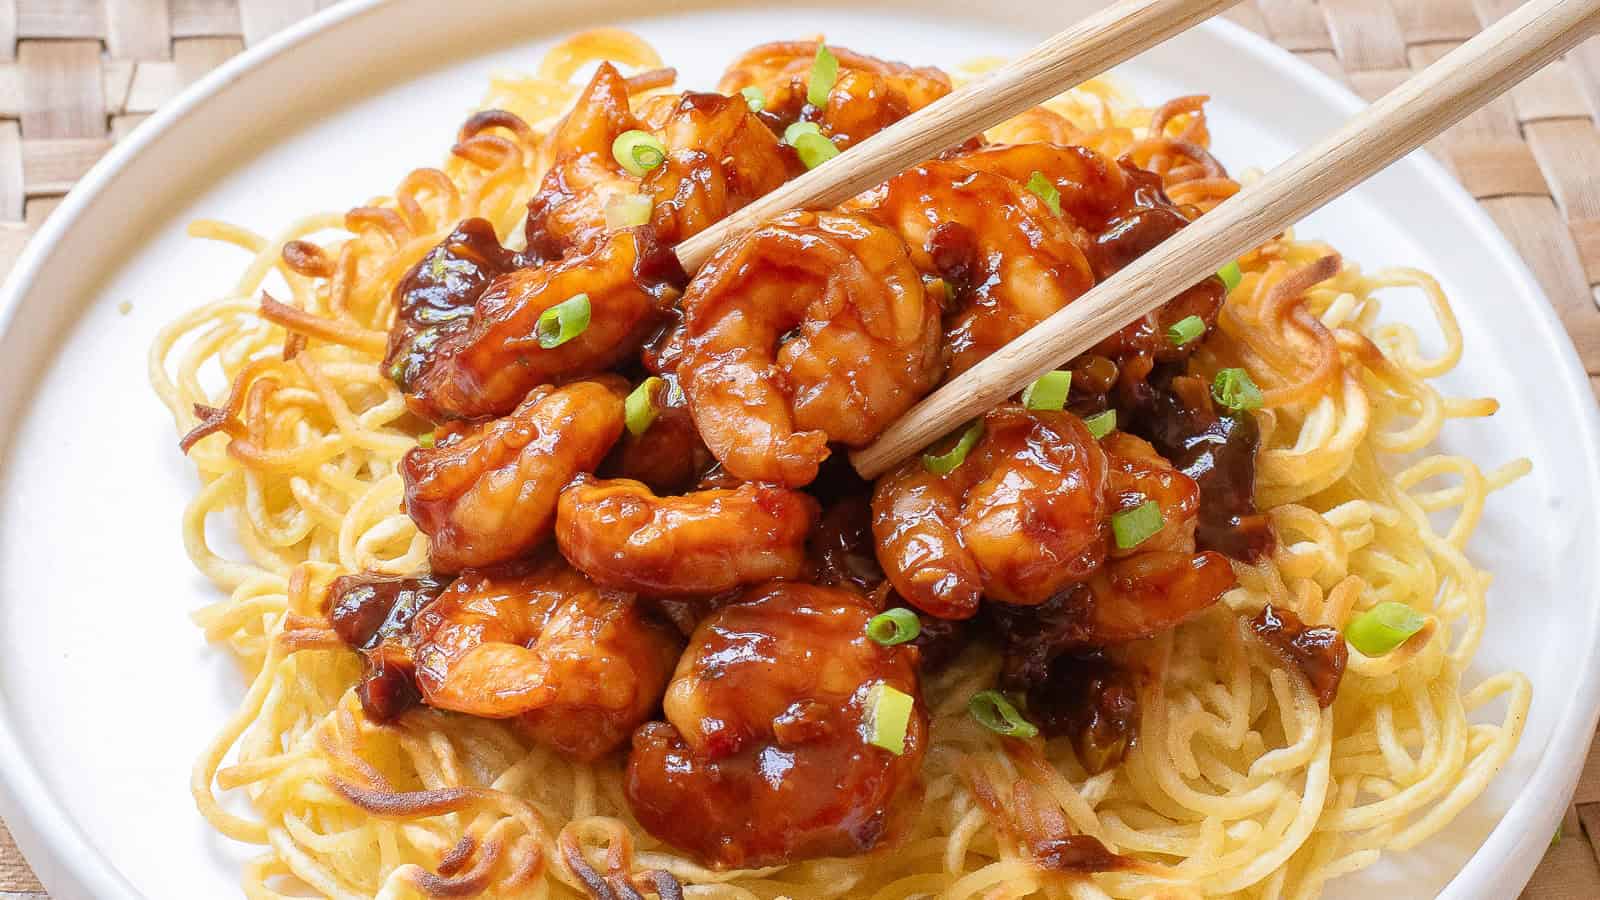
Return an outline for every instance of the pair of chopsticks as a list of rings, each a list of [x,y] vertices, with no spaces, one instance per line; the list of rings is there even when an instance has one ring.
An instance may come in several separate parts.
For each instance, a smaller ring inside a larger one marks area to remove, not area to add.
[[[1421,145],[1600,29],[1600,0],[1531,0],[1396,88],[1327,137],[1288,160],[918,403],[868,447],[851,454],[853,465],[864,478],[873,478],[973,417],[992,409],[1038,378],[1280,232]],[[1231,6],[1239,0],[1123,0],[1047,40],[1016,61],[918,111],[834,159],[788,183],[677,247],[676,253],[685,270],[693,273],[718,247],[791,208],[832,206],[1109,68]]]

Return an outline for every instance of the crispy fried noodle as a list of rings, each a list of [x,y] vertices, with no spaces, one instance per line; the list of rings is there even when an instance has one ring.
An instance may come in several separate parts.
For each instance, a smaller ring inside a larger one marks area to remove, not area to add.
[[[533,75],[496,78],[441,167],[414,170],[393,191],[347,212],[311,215],[268,237],[216,220],[192,223],[192,236],[237,245],[250,260],[227,293],[170,323],[149,353],[149,373],[201,478],[182,525],[190,558],[227,597],[194,614],[207,639],[229,648],[253,679],[245,699],[195,764],[191,789],[203,815],[224,835],[263,848],[242,874],[250,898],[460,896],[729,898],[1316,897],[1328,880],[1419,844],[1477,798],[1515,749],[1531,699],[1528,679],[1514,671],[1464,683],[1485,628],[1488,576],[1463,553],[1490,493],[1528,471],[1523,459],[1486,473],[1468,458],[1427,453],[1448,419],[1492,415],[1494,400],[1446,398],[1429,383],[1461,361],[1462,336],[1438,282],[1413,268],[1364,272],[1326,245],[1285,234],[1246,254],[1210,335],[1186,364],[1195,374],[1242,366],[1261,390],[1255,500],[1270,521],[1275,547],[1255,564],[1233,561],[1236,585],[1200,615],[1118,651],[1138,672],[1138,734],[1119,765],[1088,764],[1071,738],[1005,739],[968,715],[968,697],[994,684],[1002,658],[982,641],[924,679],[929,725],[918,803],[892,839],[864,854],[742,869],[708,866],[654,837],[633,818],[620,754],[581,763],[502,720],[418,705],[386,724],[369,718],[356,691],[363,661],[332,629],[328,585],[347,574],[413,575],[429,571],[430,540],[404,511],[403,455],[432,437],[383,364],[399,280],[466,217],[484,218],[507,245],[519,246],[525,205],[554,161],[548,135],[601,59],[623,70],[635,109],[668,95],[672,77],[652,47],[622,31],[577,35],[550,52]],[[1239,189],[1211,154],[1201,97],[1145,109],[1112,79],[1100,78],[993,130],[990,142],[1080,144],[1158,174],[1171,202],[1205,211]],[[1284,662],[1301,648],[1265,640],[1264,614],[1336,630],[1379,603],[1400,602],[1426,616],[1426,626],[1392,652],[1370,658],[1351,646],[1335,699],[1324,704],[1315,675]],[[1412,328],[1380,319],[1380,301],[1427,304],[1444,349],[1430,358]],[[213,544],[213,518],[227,522],[243,556],[224,556]],[[978,78],[988,62],[956,74]]]

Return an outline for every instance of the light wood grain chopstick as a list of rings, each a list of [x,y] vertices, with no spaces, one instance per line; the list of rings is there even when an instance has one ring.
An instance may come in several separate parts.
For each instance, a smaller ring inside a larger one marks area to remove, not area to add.
[[[1122,0],[1045,40],[1024,56],[914,113],[819,167],[783,185],[675,248],[680,263],[687,272],[695,272],[718,247],[791,209],[830,207],[1094,76],[1236,4],[1240,0]]]
[[[947,384],[912,408],[872,445],[852,454],[852,462],[862,477],[873,478],[956,427],[1008,399],[1038,377],[1082,353],[1113,332],[1215,272],[1222,265],[1273,236],[1434,137],[1600,28],[1600,0],[1531,0],[1390,92],[1329,136],[1301,152]]]

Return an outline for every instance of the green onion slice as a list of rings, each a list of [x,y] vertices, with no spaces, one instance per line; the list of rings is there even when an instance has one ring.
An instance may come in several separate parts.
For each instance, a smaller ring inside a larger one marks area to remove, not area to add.
[[[1231,410],[1238,411],[1259,409],[1263,402],[1263,395],[1245,370],[1241,368],[1227,368],[1219,371],[1214,379],[1213,394],[1218,403]]]
[[[646,224],[650,219],[653,209],[653,203],[651,197],[641,194],[625,194],[612,197],[605,205],[605,220],[608,228],[615,229],[634,227]]]
[[[749,111],[753,113],[760,113],[765,109],[766,99],[763,91],[759,88],[754,86],[748,86],[741,89],[740,93],[746,101]]]
[[[664,382],[661,377],[650,376],[638,385],[625,399],[625,425],[630,434],[636,437],[643,435],[650,427],[658,413],[655,403],[656,393]]]
[[[915,703],[913,696],[879,681],[870,688],[866,698],[864,728],[867,742],[900,756],[905,751],[905,740]]]
[[[436,443],[436,436],[435,432],[430,430],[418,436],[417,441],[420,447],[427,448],[433,448]]]
[[[1117,424],[1117,414],[1115,409],[1109,409],[1088,417],[1083,420],[1091,435],[1097,439],[1102,438],[1115,429]]]
[[[892,608],[871,618],[866,627],[866,634],[873,641],[884,646],[893,646],[914,640],[921,632],[920,620],[914,611],[904,608]]]
[[[801,160],[808,170],[813,169],[841,153],[836,145],[829,139],[819,134],[807,134],[801,136],[794,146]]]
[[[982,419],[973,421],[963,432],[955,446],[944,454],[924,453],[923,458],[924,467],[931,473],[944,476],[961,465],[969,453],[982,437],[984,430]]]
[[[664,162],[666,153],[664,145],[652,135],[642,130],[630,130],[622,133],[614,141],[612,147],[613,156],[619,165],[631,174],[641,177]]]
[[[969,699],[969,712],[981,725],[1001,735],[1017,738],[1031,738],[1038,735],[1038,729],[1017,710],[1016,706],[999,691],[990,689],[976,693]]]
[[[1063,409],[1069,392],[1073,373],[1068,370],[1055,370],[1042,376],[1023,391],[1021,399],[1024,406],[1030,410],[1050,410],[1059,411]]]
[[[1237,260],[1229,262],[1218,270],[1217,275],[1223,282],[1228,292],[1236,288],[1242,279],[1242,273]]]
[[[1034,171],[1026,184],[1026,188],[1046,203],[1052,213],[1059,216],[1062,212],[1060,204],[1060,192],[1056,187],[1042,172]]]
[[[809,78],[807,92],[807,102],[816,107],[826,106],[830,94],[837,80],[839,67],[837,59],[828,49],[825,44],[819,41]]]
[[[1167,333],[1168,341],[1174,346],[1182,346],[1201,336],[1205,330],[1205,324],[1203,319],[1197,315],[1191,315],[1169,326]]]
[[[1153,500],[1147,500],[1138,506],[1114,513],[1111,517],[1111,523],[1116,546],[1120,549],[1129,549],[1134,548],[1159,532],[1164,527],[1164,520],[1159,503]]]
[[[1390,601],[1381,603],[1354,618],[1345,628],[1345,637],[1354,648],[1368,657],[1382,656],[1392,651],[1423,629],[1427,621],[1425,616],[1403,603]]]
[[[590,324],[591,312],[590,300],[586,293],[580,293],[546,310],[538,317],[536,329],[539,345],[545,349],[551,349],[562,345],[582,334]]]
[[[815,122],[805,121],[797,121],[786,127],[783,137],[783,142],[793,147],[802,135],[821,135],[820,128]]]

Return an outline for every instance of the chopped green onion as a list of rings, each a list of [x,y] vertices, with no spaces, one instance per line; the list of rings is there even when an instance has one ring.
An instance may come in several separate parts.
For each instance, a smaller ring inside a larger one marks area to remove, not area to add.
[[[816,135],[821,136],[820,128],[815,122],[805,121],[797,121],[786,127],[783,137],[783,142],[793,146],[804,135]]]
[[[636,437],[643,435],[650,427],[658,414],[654,399],[657,391],[664,382],[661,377],[651,376],[639,384],[625,399],[625,425],[630,434]]]
[[[1083,419],[1085,425],[1093,437],[1100,439],[1115,429],[1117,425],[1117,414],[1115,409],[1109,409]]]
[[[975,693],[969,701],[969,712],[979,723],[990,730],[1005,736],[1017,738],[1031,738],[1038,735],[1038,728],[1026,720],[1009,699],[998,691],[990,689]]]
[[[921,632],[920,620],[914,611],[904,608],[892,608],[871,618],[866,626],[866,633],[869,638],[880,645],[893,646],[914,640]]]
[[[1169,326],[1167,333],[1168,341],[1174,346],[1182,346],[1201,336],[1205,330],[1205,324],[1203,319],[1197,315],[1191,315]]]
[[[765,93],[759,88],[752,85],[741,89],[740,93],[746,101],[749,111],[753,113],[759,113],[764,110],[766,101]]]
[[[417,440],[420,447],[427,448],[433,448],[436,443],[436,437],[435,432],[430,430],[418,436]]]
[[[1345,628],[1345,636],[1352,646],[1364,655],[1370,657],[1382,656],[1392,651],[1423,629],[1427,621],[1425,616],[1403,603],[1389,601],[1381,603],[1353,619]]]
[[[1052,213],[1059,216],[1062,212],[1060,204],[1060,192],[1052,182],[1039,171],[1034,171],[1025,187],[1046,203]]]
[[[538,317],[536,329],[539,345],[546,350],[560,346],[582,334],[590,324],[591,306],[587,293],[580,293],[547,309]]]
[[[1217,275],[1223,282],[1227,291],[1231,293],[1238,285],[1242,279],[1242,272],[1236,259],[1225,265],[1218,270]]]
[[[1214,379],[1213,396],[1222,405],[1230,410],[1239,411],[1258,409],[1262,406],[1263,396],[1247,372],[1241,368],[1227,368],[1219,371]]]
[[[785,130],[784,141],[794,148],[807,168],[811,169],[836,156],[840,152],[830,139],[823,135],[816,123],[802,121],[793,123]]]
[[[1069,392],[1073,373],[1068,370],[1056,370],[1047,373],[1035,381],[1023,391],[1021,399],[1024,406],[1030,410],[1048,410],[1059,411],[1063,409]]]
[[[1147,500],[1138,506],[1114,513],[1111,517],[1111,523],[1116,546],[1120,549],[1129,549],[1134,548],[1159,532],[1164,526],[1164,520],[1159,503],[1153,500]]]
[[[671,406],[683,405],[686,399],[680,382],[675,376],[668,381],[668,387],[666,399],[666,405]]]
[[[982,437],[984,429],[982,419],[973,421],[965,430],[954,447],[943,454],[924,453],[923,460],[926,470],[933,474],[944,475],[959,467],[972,449]]]
[[[653,210],[653,202],[649,196],[640,194],[615,195],[607,201],[604,212],[607,227],[611,229],[629,228],[644,225],[649,221]]]
[[[666,153],[664,145],[656,138],[647,132],[639,130],[628,130],[619,135],[612,144],[612,153],[618,164],[631,174],[641,177],[664,162]]]
[[[831,140],[819,134],[813,135],[801,135],[799,142],[794,145],[801,160],[808,170],[813,169],[838,155],[840,151]]]
[[[839,67],[837,59],[828,49],[825,44],[819,41],[809,78],[807,92],[807,102],[816,107],[826,106],[830,94],[837,80]]]
[[[904,753],[906,736],[915,704],[913,696],[879,681],[869,689],[866,699],[864,729],[867,742],[897,755]]]

